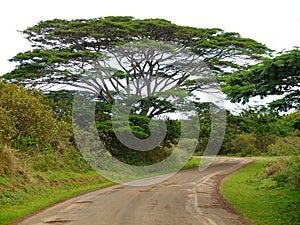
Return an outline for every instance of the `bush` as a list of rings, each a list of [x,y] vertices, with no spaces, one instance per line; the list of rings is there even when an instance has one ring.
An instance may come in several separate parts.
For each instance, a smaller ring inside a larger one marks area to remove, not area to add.
[[[293,157],[286,161],[286,166],[283,170],[279,171],[273,175],[273,180],[275,180],[279,186],[287,186],[291,188],[292,189],[299,190],[300,192],[300,157]]]
[[[283,186],[288,187],[294,190],[300,190],[300,157],[289,157],[289,158],[278,160],[280,161],[274,161],[268,164],[267,165],[264,171],[264,175],[267,179],[269,177],[277,183],[277,186]]]
[[[19,149],[26,149],[26,147],[32,147],[31,145],[38,145],[48,144],[54,137],[57,126],[54,116],[50,108],[47,104],[43,94],[35,90],[25,89],[24,87],[13,84],[5,84],[0,82],[0,142],[4,145],[13,145]]]
[[[300,155],[300,137],[295,137],[297,136],[293,137],[283,137],[277,138],[276,142],[275,143],[268,146],[268,149],[267,154],[273,156],[287,156],[291,155],[298,156]]]
[[[242,156],[253,155],[257,155],[259,152],[257,148],[256,147],[256,137],[254,133],[249,133],[251,134],[245,133],[244,134],[240,134],[235,137],[231,142],[232,148],[232,153],[237,153]]]
[[[266,178],[270,177],[275,174],[285,169],[286,167],[286,160],[285,160],[281,159],[283,160],[273,161],[267,163],[263,173],[263,177]]]
[[[272,135],[262,135],[264,136],[260,136],[255,139],[257,139],[256,142],[256,148],[262,153],[267,154],[268,150],[268,147],[276,142],[276,136]]]

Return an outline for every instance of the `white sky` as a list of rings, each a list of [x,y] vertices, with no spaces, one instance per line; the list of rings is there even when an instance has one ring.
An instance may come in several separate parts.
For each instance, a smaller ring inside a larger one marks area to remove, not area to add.
[[[14,65],[7,60],[19,52],[28,50],[30,47],[28,42],[16,31],[25,29],[30,26],[35,25],[38,21],[57,18],[69,19],[86,18],[92,18],[113,15],[128,15],[139,19],[148,18],[163,18],[171,21],[179,25],[184,25],[209,28],[216,27],[229,31],[239,32],[244,37],[252,38],[278,51],[285,49],[290,49],[294,46],[300,46],[300,0],[287,0],[283,1],[271,0],[209,0],[205,1],[197,0],[172,1],[162,0],[150,0],[146,1],[136,0],[108,0],[104,1],[100,0],[96,1],[90,0],[77,1],[57,0],[46,1],[28,0],[22,1],[10,0],[8,1],[1,1],[0,23],[2,31],[0,37],[0,74],[8,72],[14,68]]]

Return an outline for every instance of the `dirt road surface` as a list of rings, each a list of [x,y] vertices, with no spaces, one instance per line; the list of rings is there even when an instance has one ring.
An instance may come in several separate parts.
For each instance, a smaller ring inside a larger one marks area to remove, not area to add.
[[[231,208],[218,193],[218,187],[222,178],[236,170],[251,162],[249,159],[232,158],[216,158],[207,169],[195,168],[181,171],[169,179],[159,183],[146,186],[135,187],[126,185],[117,185],[95,191],[70,199],[41,211],[33,216],[24,219],[16,224],[21,225],[45,225],[49,224],[60,225],[230,225],[247,224],[244,219]]]

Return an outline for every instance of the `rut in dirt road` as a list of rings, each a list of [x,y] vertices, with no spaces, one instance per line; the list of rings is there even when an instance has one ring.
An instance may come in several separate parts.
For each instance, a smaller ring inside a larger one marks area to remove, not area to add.
[[[180,171],[176,175],[165,181],[157,184],[141,187],[135,187],[123,185],[117,185],[92,192],[71,199],[48,208],[15,224],[22,225],[45,225],[49,224],[62,225],[64,224],[69,225],[238,225],[247,224],[243,218],[232,210],[229,206],[225,204],[218,192],[218,186],[222,177],[223,177],[251,162],[247,159],[233,158],[216,158],[208,168],[202,171],[197,168]]]

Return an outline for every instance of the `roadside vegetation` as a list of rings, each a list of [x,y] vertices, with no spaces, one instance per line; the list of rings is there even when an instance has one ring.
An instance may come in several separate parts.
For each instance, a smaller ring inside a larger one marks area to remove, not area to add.
[[[7,224],[29,214],[45,207],[81,193],[98,189],[102,187],[108,186],[114,183],[102,177],[94,171],[90,171],[85,173],[81,173],[58,171],[50,171],[46,173],[38,173],[26,174],[31,178],[25,178],[21,175],[16,175],[13,177],[4,177],[0,179],[1,194],[0,199],[0,224],[2,225]]]
[[[229,149],[225,151],[230,154],[234,153],[241,156],[264,156],[269,158],[258,158],[257,161],[228,178],[224,182],[220,191],[237,210],[249,220],[251,224],[279,224],[300,224],[300,113],[299,88],[300,54],[299,47],[295,49],[281,53],[277,56],[265,59],[260,63],[244,71],[237,71],[227,77],[226,85],[223,86],[223,90],[232,101],[239,102],[248,102],[250,97],[257,96],[263,97],[272,94],[280,95],[282,97],[270,103],[267,108],[252,108],[241,113],[239,117],[229,117],[228,130],[224,140],[232,140],[228,143]],[[294,112],[283,115],[277,112],[285,112],[294,108]],[[229,132],[233,130],[239,132]]]
[[[256,158],[255,162],[240,170],[225,179],[222,184],[220,191],[225,198],[230,202],[239,213],[246,217],[250,224],[257,225],[294,225],[300,223],[300,166],[300,157],[263,157],[261,158]]]

